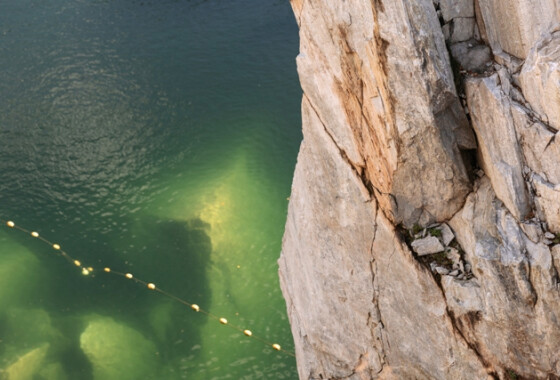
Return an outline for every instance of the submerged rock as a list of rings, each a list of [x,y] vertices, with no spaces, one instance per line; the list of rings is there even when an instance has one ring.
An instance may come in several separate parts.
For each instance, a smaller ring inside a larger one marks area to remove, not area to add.
[[[68,377],[63,367],[60,363],[50,363],[42,368],[39,372],[40,378],[42,380],[67,380]]]
[[[3,324],[5,331],[2,337],[3,342],[9,344],[16,344],[20,346],[32,346],[41,344],[48,341],[52,344],[62,341],[63,337],[59,330],[53,326],[50,315],[44,309],[35,309],[13,308],[7,310],[4,315]]]
[[[131,380],[155,378],[158,367],[158,355],[156,346],[139,332],[123,323],[118,322],[108,317],[95,316],[88,321],[86,328],[80,337],[80,346],[92,365],[93,369],[93,376],[95,380]]]
[[[36,379],[45,362],[45,359],[50,345],[46,343],[29,351],[19,357],[5,369],[6,380],[32,380]]]
[[[3,249],[0,261],[0,311],[5,311],[10,306],[20,303],[30,296],[35,297],[39,291],[39,285],[42,273],[38,258],[26,248],[16,243],[1,232],[0,237]]]

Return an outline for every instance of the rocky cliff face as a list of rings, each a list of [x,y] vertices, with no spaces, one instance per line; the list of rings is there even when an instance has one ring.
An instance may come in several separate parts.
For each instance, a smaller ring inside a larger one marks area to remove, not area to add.
[[[560,378],[560,139],[556,139],[560,125],[560,1],[548,0],[290,0],[300,28],[301,46],[297,61],[303,92],[302,111],[304,136],[294,177],[280,266],[280,277],[295,340],[300,379],[413,379]]]

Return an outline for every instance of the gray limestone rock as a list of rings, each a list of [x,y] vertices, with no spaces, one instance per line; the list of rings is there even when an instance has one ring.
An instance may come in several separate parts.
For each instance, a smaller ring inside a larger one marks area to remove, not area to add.
[[[465,70],[477,72],[483,72],[487,69],[492,57],[490,49],[488,47],[473,40],[461,42],[452,45],[450,50],[452,55],[455,59]]]
[[[551,33],[547,34],[541,38],[530,52],[528,57],[519,76],[519,79],[524,96],[531,105],[532,109],[538,113],[544,121],[557,131],[560,129],[560,25]]]
[[[378,337],[381,329],[380,316],[374,300],[371,246],[376,233],[376,203],[369,201],[367,192],[361,189],[360,180],[346,161],[340,156],[340,152],[314,109],[304,96],[302,108],[304,140],[301,146],[293,182],[281,257],[279,261],[281,286],[286,299],[298,360],[298,368],[301,379],[325,377],[346,378],[359,366],[364,379],[369,378],[383,369],[384,361],[384,347]],[[364,334],[363,326],[368,326],[368,334]],[[340,321],[344,321],[344,328],[340,328]]]
[[[450,228],[446,223],[442,223],[438,228],[441,232],[442,234],[441,239],[442,237],[442,243],[446,246],[448,246],[453,240],[455,236]]]
[[[526,236],[533,242],[535,243],[539,242],[542,234],[542,229],[539,223],[532,221],[528,220],[530,221],[525,221],[520,224],[521,227]],[[546,233],[545,236],[546,238]]]
[[[424,238],[415,240],[411,243],[413,250],[420,256],[422,256],[442,252],[444,248],[438,238],[433,236],[429,236]]]
[[[525,59],[539,37],[555,23],[560,21],[560,7],[557,0],[518,0],[514,1],[508,0],[479,0],[480,12],[490,46],[494,52],[504,51],[521,59]]]
[[[560,233],[560,186],[549,183],[537,174],[532,176],[532,182],[535,192],[535,198],[538,214],[540,218],[547,221],[550,230],[556,233]]]
[[[449,35],[449,42],[453,43],[467,41],[473,39],[474,35],[475,18],[470,17],[460,17],[452,20]]]
[[[478,288],[475,294],[458,296],[455,290],[446,290],[447,299],[454,301],[450,305],[455,314],[465,313],[464,305],[471,302],[476,304],[476,324],[463,324],[462,333],[488,357],[493,357],[496,362],[522,376],[533,376],[546,379],[546,374],[559,371],[555,366],[558,355],[556,348],[560,338],[560,309],[553,305],[558,305],[558,293],[551,253],[545,245],[533,243],[523,232],[518,223],[496,198],[490,181],[484,177],[475,193],[469,196],[464,208],[450,222],[472,268]]]
[[[439,266],[436,266],[434,271],[440,275],[445,275],[449,274],[450,271],[447,268]]]
[[[542,123],[538,121],[534,121],[526,108],[515,103],[511,108],[511,114],[513,118],[515,128],[525,161],[530,173],[534,172],[547,181],[556,184],[560,183],[560,165],[558,165],[558,157],[560,157],[560,138],[556,139],[558,132],[553,132]]]
[[[473,0],[440,0],[440,9],[441,7],[443,17],[446,22],[456,18],[474,18],[474,9]]]
[[[550,234],[560,232],[560,148],[556,123],[558,108],[558,38],[551,26],[560,21],[558,0],[410,0],[405,2],[353,0],[290,0],[300,29],[300,53],[296,61],[303,91],[302,114],[304,135],[294,176],[279,271],[295,343],[300,379],[466,379],[507,378],[513,372],[520,378],[560,378],[560,290],[560,244],[554,244]],[[429,227],[412,242],[413,255],[401,232],[417,224]],[[451,44],[451,53],[460,66],[454,76],[443,35]],[[445,251],[446,261],[439,255],[418,260],[418,256]],[[469,118],[456,92],[465,93]],[[439,6],[446,24],[441,28],[435,8]],[[443,232],[439,238],[426,233],[437,227]],[[472,164],[473,173],[467,173],[464,161]]]
[[[458,144],[473,146],[475,142],[457,96],[447,49],[433,4],[428,0],[405,2],[386,2],[378,9],[368,2],[354,0],[348,4],[332,1],[298,0],[292,2],[300,27],[300,53],[297,58],[297,66],[303,90],[310,103],[323,122],[326,130],[349,163],[370,185],[370,190],[377,198],[381,209],[395,223],[410,226],[417,222],[425,223],[449,218],[462,204],[470,186]],[[417,175],[418,170],[422,170],[422,176]]]
[[[469,79],[466,83],[467,98],[474,128],[478,138],[483,168],[490,179],[497,195],[500,199],[518,220],[523,220],[530,210],[530,204],[522,172],[522,156],[518,144],[510,109],[511,104],[499,83],[498,76],[495,74],[489,77]]]

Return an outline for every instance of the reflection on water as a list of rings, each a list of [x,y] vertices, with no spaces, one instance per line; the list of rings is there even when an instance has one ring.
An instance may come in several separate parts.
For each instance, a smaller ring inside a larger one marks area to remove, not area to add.
[[[276,272],[290,182],[299,140],[299,92],[293,59],[297,51],[297,29],[288,3],[280,1],[239,0],[235,2],[178,0],[142,1],[7,0],[0,5],[0,216],[34,228],[83,262],[98,268],[105,266],[139,275],[189,302],[193,302],[293,351],[291,338]],[[85,277],[40,242],[1,228],[0,233],[0,378],[56,380],[75,379],[292,379],[296,377],[294,358],[277,353],[180,305],[121,278],[95,274]]]

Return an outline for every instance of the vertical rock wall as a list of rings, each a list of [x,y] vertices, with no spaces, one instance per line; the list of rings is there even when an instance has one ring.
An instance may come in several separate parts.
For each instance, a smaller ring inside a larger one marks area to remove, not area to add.
[[[303,90],[302,112],[304,137],[295,171],[280,265],[280,277],[295,340],[300,379],[413,379],[560,378],[560,139],[555,139],[560,127],[560,5],[559,0],[290,0],[300,28],[300,53],[296,60]]]

